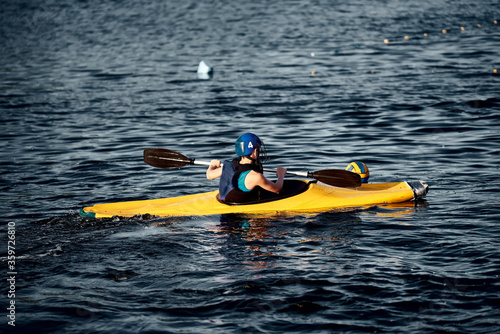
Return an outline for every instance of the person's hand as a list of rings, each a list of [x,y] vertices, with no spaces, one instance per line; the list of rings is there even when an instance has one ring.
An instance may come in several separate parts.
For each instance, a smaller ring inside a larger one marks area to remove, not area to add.
[[[218,160],[211,160],[211,161],[210,165],[211,169],[215,169],[220,167],[221,166],[221,162]]]
[[[213,160],[210,162],[210,166],[207,168],[206,175],[207,179],[212,180],[221,176],[222,172],[221,163],[219,160]]]
[[[278,167],[276,171],[276,176],[277,174],[278,178],[284,178],[286,174],[287,169],[282,167]]]

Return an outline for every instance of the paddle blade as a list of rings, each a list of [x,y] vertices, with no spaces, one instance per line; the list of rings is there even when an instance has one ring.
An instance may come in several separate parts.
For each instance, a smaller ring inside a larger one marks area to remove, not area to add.
[[[309,173],[309,176],[319,181],[336,187],[355,188],[361,186],[361,178],[359,174],[344,170],[334,169],[327,170],[322,170]]]
[[[187,157],[177,152],[166,149],[158,148],[150,148],[144,150],[144,162],[154,167],[162,168],[167,169],[171,169],[180,168],[185,166],[194,164],[194,160]]]

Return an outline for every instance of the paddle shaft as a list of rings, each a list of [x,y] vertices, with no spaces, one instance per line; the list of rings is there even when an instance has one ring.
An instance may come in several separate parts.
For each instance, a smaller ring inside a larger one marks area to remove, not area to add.
[[[177,152],[171,150],[159,148],[144,149],[144,161],[149,165],[160,168],[173,169],[181,168],[188,165],[201,165],[210,166],[211,162],[195,160],[187,157]],[[317,180],[333,186],[355,188],[361,186],[361,179],[358,174],[343,170],[328,169],[311,172],[295,172],[287,171],[287,174],[316,179]],[[277,171],[264,169],[266,170],[263,171],[275,173]]]
[[[287,170],[286,174],[304,177],[311,177],[307,174],[309,174],[309,172],[295,172],[289,171]],[[211,162],[206,161],[192,160],[192,164],[199,165],[211,166]],[[263,169],[264,172],[269,172],[276,173],[276,170],[268,169]]]

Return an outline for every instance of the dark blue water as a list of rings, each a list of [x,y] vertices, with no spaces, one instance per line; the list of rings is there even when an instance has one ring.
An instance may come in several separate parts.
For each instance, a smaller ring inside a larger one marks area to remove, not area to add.
[[[142,332],[191,333],[324,333],[335,332],[492,333],[500,330],[499,190],[500,117],[500,62],[500,8],[497,1],[284,1],[115,1],[10,1],[0,1],[0,153],[2,294],[1,331],[68,333],[135,333]],[[96,220],[79,218],[79,208],[103,202],[178,196],[217,189],[217,182],[205,180],[203,166],[171,171],[152,168],[141,161],[144,148],[165,147],[202,160],[232,158],[234,140],[245,131],[256,132],[265,142],[272,159],[268,167],[284,166],[298,171],[345,167],[350,161],[361,160],[371,168],[371,182],[426,180],[431,189],[425,200],[400,206],[313,215],[255,217],[211,216],[180,218],[139,217]],[[199,80],[195,71],[203,58],[215,66],[212,80]],[[8,241],[15,236],[15,263],[9,263]],[[7,307],[15,301],[15,328]],[[15,275],[14,296],[9,296],[10,277]]]

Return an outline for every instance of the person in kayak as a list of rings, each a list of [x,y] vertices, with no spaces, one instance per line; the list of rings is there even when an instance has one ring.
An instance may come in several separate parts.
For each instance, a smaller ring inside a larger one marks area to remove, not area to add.
[[[242,203],[260,200],[262,190],[274,193],[279,193],[283,186],[284,179],[286,172],[286,168],[278,167],[276,174],[279,179],[275,182],[268,180],[263,174],[262,164],[267,158],[263,142],[255,135],[251,133],[246,133],[237,139],[235,145],[236,152],[239,158],[229,161],[225,161],[222,165],[219,160],[212,160],[210,165],[207,170],[206,175],[208,179],[212,180],[221,177],[219,188],[219,199],[224,202]]]

